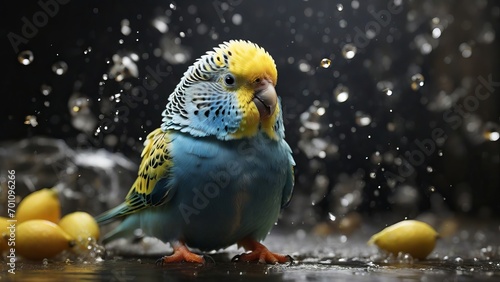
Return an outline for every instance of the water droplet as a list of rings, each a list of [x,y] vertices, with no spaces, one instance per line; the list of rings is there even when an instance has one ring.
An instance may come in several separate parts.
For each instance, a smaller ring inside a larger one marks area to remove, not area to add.
[[[232,17],[232,23],[235,25],[241,25],[242,23],[242,18],[241,14],[235,13]]]
[[[483,28],[478,36],[478,41],[481,43],[489,44],[493,42],[495,39],[495,32],[491,25],[492,24],[487,23]]]
[[[392,82],[383,80],[384,81],[381,81],[377,82],[377,89],[381,91],[383,93],[388,96],[390,96],[393,94],[393,90],[394,86]]]
[[[424,78],[422,74],[418,73],[411,77],[411,86],[412,90],[416,91],[421,88],[424,84]]]
[[[347,44],[342,47],[342,53],[343,57],[349,60],[353,58],[356,54],[357,50],[357,48],[355,45],[351,44]]]
[[[25,118],[24,124],[29,125],[33,126],[31,127],[36,127],[38,125],[37,118],[35,115],[27,115]]]
[[[426,170],[427,168],[427,172],[431,173],[432,171],[433,173],[433,168],[431,166],[427,166]]]
[[[208,26],[206,24],[202,23],[200,23],[197,27],[196,29],[198,33],[198,34],[202,35],[207,33],[208,31]]]
[[[300,71],[303,72],[309,72],[311,70],[311,66],[306,62],[307,61],[301,60],[298,65]]]
[[[382,157],[379,151],[377,151],[373,153],[370,158],[372,163],[375,164],[380,164],[382,161]]]
[[[490,141],[495,141],[499,140],[500,136],[500,133],[498,132],[485,132],[485,138]]]
[[[500,139],[500,135],[499,130],[500,132],[500,125],[499,127],[496,123],[490,122],[486,122],[488,123],[485,123],[483,131],[483,138],[488,141],[496,141]]]
[[[41,91],[44,96],[48,96],[51,92],[52,91],[52,87],[46,84],[42,84],[40,88]]]
[[[90,105],[89,98],[83,96],[79,96],[79,94],[75,94],[70,97],[70,98],[68,102],[68,106],[72,115],[76,115],[80,112],[86,112],[89,108]]]
[[[327,58],[324,58],[321,60],[321,64],[320,62],[321,67],[325,68],[325,69],[330,67],[331,63],[331,60]]]
[[[337,4],[337,6],[336,6],[338,11],[343,11],[343,7],[344,8],[342,4]]]
[[[167,22],[169,20],[165,17],[161,16],[156,18],[152,21],[152,24],[158,31],[162,33],[166,33],[168,31],[168,27]]]
[[[382,91],[385,95],[390,96],[394,93],[393,92],[390,88],[384,88]]]
[[[306,17],[310,17],[313,16],[313,12],[314,13],[312,8],[309,7],[304,9],[304,14]]]
[[[328,214],[329,218],[331,221],[335,221],[336,219],[336,217],[333,213],[329,212]]]
[[[58,61],[52,65],[52,70],[55,74],[60,75],[61,75],[65,74],[68,68],[68,66],[66,62],[62,61]]]
[[[342,28],[346,28],[348,23],[347,22],[345,19],[341,19],[340,21],[339,19],[339,26]]]
[[[130,23],[128,19],[123,19],[121,22],[121,33],[126,36],[130,34],[131,33],[131,29],[129,25]]]
[[[464,42],[459,45],[459,51],[460,51],[463,58],[467,58],[471,57],[472,53],[472,48],[469,44]]]
[[[392,122],[387,123],[387,127],[386,125],[388,131],[393,132],[396,130],[396,124]]]
[[[420,34],[422,35],[417,35],[414,40],[419,49],[421,53],[421,54],[426,55],[432,52],[433,48],[433,44],[432,40],[433,40],[429,35],[425,34]]]
[[[371,117],[367,114],[363,113],[359,111],[357,112],[356,113],[356,119],[355,117],[356,124],[358,124],[360,126],[366,126],[370,124],[372,120],[371,121]]]
[[[34,59],[34,55],[33,55],[32,51],[28,50],[27,50],[20,52],[18,55],[18,60],[21,64],[26,65],[28,65],[32,63]]]
[[[349,96],[349,89],[346,87],[340,84],[335,88],[334,93],[334,95],[337,102],[342,103],[348,100]]]
[[[371,177],[369,178],[375,179],[376,177],[376,173],[374,172],[370,172],[369,176]]]
[[[440,37],[442,33],[442,31],[440,27],[435,27],[432,31],[432,37],[436,39]]]
[[[121,100],[121,93],[117,93],[115,94],[110,96],[110,101],[114,101],[113,100],[117,103],[119,103]]]
[[[302,229],[298,229],[296,232],[296,235],[298,239],[303,240],[306,238],[307,234],[307,232],[306,231]]]

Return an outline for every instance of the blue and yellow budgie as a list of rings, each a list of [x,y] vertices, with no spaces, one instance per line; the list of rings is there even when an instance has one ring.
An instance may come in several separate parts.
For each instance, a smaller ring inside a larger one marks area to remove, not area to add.
[[[107,236],[106,240],[130,236],[139,228],[146,234],[170,243],[174,250],[173,254],[162,258],[163,263],[184,261],[204,263],[203,257],[190,251],[187,246],[204,251],[221,249],[236,243],[249,252],[236,257],[241,261],[257,261],[263,263],[283,263],[289,260],[289,256],[272,253],[261,243],[277,220],[280,212],[290,200],[294,183],[292,151],[285,140],[281,105],[275,89],[277,81],[277,71],[274,60],[264,49],[249,41],[233,40],[222,44],[200,57],[186,72],[168,100],[163,116],[162,125],[147,137],[137,178],[123,203],[98,217],[98,223],[124,217],[122,223]]]

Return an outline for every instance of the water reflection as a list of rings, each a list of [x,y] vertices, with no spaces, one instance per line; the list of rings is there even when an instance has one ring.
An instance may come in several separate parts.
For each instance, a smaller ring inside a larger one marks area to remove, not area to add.
[[[44,267],[41,263],[25,262],[21,264],[22,270],[15,274],[17,279],[22,280],[51,281],[83,281],[91,280],[110,281],[156,281],[160,280],[173,281],[199,279],[218,281],[224,280],[253,281],[257,280],[270,281],[283,281],[284,266],[280,266],[257,264],[246,264],[226,262],[208,263],[205,265],[185,263],[181,263],[165,265],[156,265],[155,260],[151,258],[127,259],[110,260],[95,264],[54,262]]]
[[[151,258],[134,258],[111,260],[95,264],[52,262],[45,266],[40,263],[25,262],[18,264],[22,270],[15,273],[16,280],[28,281],[92,281],[96,280],[105,281],[181,281],[199,279],[207,281],[350,281],[402,281],[433,281],[439,279],[457,279],[461,281],[493,281],[500,276],[500,261],[476,261],[472,259],[462,260],[458,263],[456,259],[448,261],[436,259],[408,263],[402,262],[386,261],[374,262],[366,258],[345,259],[341,258],[326,258],[319,260],[309,260],[305,259],[288,266],[222,262],[220,256],[215,258],[218,263],[208,263],[204,265],[181,263],[160,266],[155,264],[155,260]]]

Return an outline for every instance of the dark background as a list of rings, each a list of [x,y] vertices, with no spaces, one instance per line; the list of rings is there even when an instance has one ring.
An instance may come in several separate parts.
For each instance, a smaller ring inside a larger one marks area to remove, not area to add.
[[[356,211],[366,215],[376,212],[398,212],[400,217],[414,217],[424,211],[450,211],[477,216],[497,216],[500,212],[500,168],[499,141],[486,140],[485,133],[499,130],[499,27],[500,7],[495,1],[404,1],[400,13],[382,13],[392,1],[216,1],[152,1],[136,2],[110,1],[70,1],[66,4],[50,1],[3,1],[0,5],[1,66],[0,141],[14,141],[37,136],[63,139],[73,148],[84,147],[105,148],[112,152],[121,152],[138,163],[144,137],[161,124],[161,115],[169,95],[189,65],[198,57],[221,42],[232,39],[248,39],[264,47],[276,60],[279,76],[277,90],[283,101],[287,139],[293,149],[296,162],[296,192],[290,213],[304,214],[296,220],[322,220]],[[22,35],[24,16],[29,21],[42,10],[40,3],[58,3],[58,11],[16,50],[9,41],[9,34]],[[138,54],[138,77],[129,77],[121,81],[102,78],[111,70],[113,54]],[[454,116],[453,122],[442,115],[462,104],[489,75],[497,84],[488,98],[480,101],[476,109]],[[86,120],[96,120],[93,130],[81,130],[73,125],[71,95],[88,98]],[[177,63],[161,58],[173,48],[191,56],[185,63]],[[349,89],[349,99],[343,103],[336,102],[334,91],[340,83]],[[21,65],[18,60],[18,52],[31,49],[35,58],[30,65]],[[348,42],[358,47],[355,57],[349,61],[342,55],[342,48]],[[52,71],[52,64],[62,60],[68,64],[67,72],[59,76]],[[424,86],[413,90],[411,77],[419,72],[425,79]],[[151,24],[158,17],[168,24],[168,32],[162,33]],[[138,96],[137,90],[146,80],[160,83]],[[376,36],[361,42],[356,40],[356,33],[367,30]],[[121,32],[123,19],[128,20],[131,31],[127,36]],[[439,140],[433,140],[432,131],[437,128],[445,133]],[[24,124],[28,115],[36,116],[38,125]],[[332,61],[330,68],[322,68],[319,61],[329,57]],[[53,87],[49,95],[41,94],[42,83]],[[433,39],[432,32],[437,25],[442,31],[441,37]],[[364,115],[369,116],[369,124],[365,126],[358,119]],[[162,73],[158,81],[150,69],[159,69]],[[109,98],[117,93],[121,94],[120,103]],[[324,145],[321,153],[305,153]],[[388,87],[394,92],[388,97],[382,89]],[[94,134],[99,125],[108,127]],[[243,21],[238,25],[238,14]],[[428,144],[425,149],[417,144]]]

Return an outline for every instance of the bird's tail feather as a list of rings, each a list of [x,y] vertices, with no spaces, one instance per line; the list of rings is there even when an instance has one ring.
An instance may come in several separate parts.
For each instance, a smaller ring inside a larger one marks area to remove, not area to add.
[[[133,236],[134,235],[134,231],[140,226],[139,222],[141,217],[135,214],[133,214],[127,217],[113,230],[105,235],[102,241],[104,245],[105,244],[119,238],[128,238]]]
[[[123,203],[95,217],[95,220],[99,223],[108,223],[115,220],[120,217],[126,214],[128,209],[128,208],[125,203]]]

